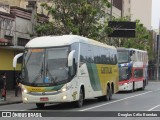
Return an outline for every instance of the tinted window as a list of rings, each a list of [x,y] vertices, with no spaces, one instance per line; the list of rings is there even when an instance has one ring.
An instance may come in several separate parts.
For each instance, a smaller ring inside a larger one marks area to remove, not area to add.
[[[85,63],[87,63],[87,55],[88,57],[87,53],[88,49],[86,48],[88,48],[86,44],[81,43],[80,48],[80,62]]]
[[[127,51],[118,51],[118,63],[122,63],[129,62],[129,52]]]
[[[134,78],[139,78],[143,77],[143,69],[135,69],[134,72]]]

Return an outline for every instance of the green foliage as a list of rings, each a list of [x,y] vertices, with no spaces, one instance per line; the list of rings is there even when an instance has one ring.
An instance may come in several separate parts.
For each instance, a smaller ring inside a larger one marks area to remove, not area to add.
[[[36,27],[37,34],[40,36],[45,35],[53,35],[70,34],[74,34],[94,39],[104,43],[109,43],[109,38],[106,36],[113,31],[112,29],[108,27],[108,17],[106,13],[105,12],[106,8],[112,7],[111,6],[111,4],[107,1],[109,0],[52,0],[52,5],[48,5],[47,3],[40,4],[44,9],[48,11],[48,12],[47,16],[51,16],[53,22],[50,22],[38,25]],[[113,38],[111,42],[112,42],[112,45],[130,48],[135,48],[139,49],[148,50],[149,55],[150,54],[149,58],[152,58],[152,51],[150,46],[151,44],[151,35],[139,20],[136,20],[136,37],[134,38]],[[128,17],[114,18],[112,19],[115,21],[130,21],[130,16],[126,16]]]
[[[107,26],[108,24],[105,11],[106,8],[111,6],[111,4],[107,1],[109,0],[52,0],[54,4],[50,5],[49,5],[46,3],[41,4],[42,7],[48,11],[48,14],[46,15],[51,15],[54,22],[55,23],[51,25],[55,26],[52,28],[50,25],[50,23],[45,23],[40,25],[36,27],[36,32],[37,30],[38,35],[59,34],[76,34],[78,35],[87,37],[92,38],[97,40],[101,40],[107,36],[107,34],[106,30],[110,31]],[[53,30],[55,28],[60,32],[56,32]],[[47,31],[49,28],[49,32]],[[51,31],[52,29],[52,33]]]

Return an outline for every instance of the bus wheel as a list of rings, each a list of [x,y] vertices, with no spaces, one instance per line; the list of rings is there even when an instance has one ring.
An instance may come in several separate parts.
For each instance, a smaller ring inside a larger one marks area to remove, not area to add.
[[[107,85],[106,94],[107,95],[103,96],[103,100],[105,101],[109,101],[110,97],[110,89]]]
[[[111,87],[109,92],[110,92],[109,96],[109,100],[113,99],[112,98],[112,88]]]
[[[135,90],[134,85],[135,87],[134,82],[133,83],[131,92],[132,94]]]
[[[146,89],[145,88],[145,79],[143,82],[142,90]]]
[[[36,103],[37,108],[42,109],[44,108],[45,104],[43,103]]]
[[[78,102],[77,100],[76,103],[77,107],[79,107],[79,108],[83,106],[83,101],[84,97],[83,99],[83,93],[82,89],[80,89],[79,98]]]

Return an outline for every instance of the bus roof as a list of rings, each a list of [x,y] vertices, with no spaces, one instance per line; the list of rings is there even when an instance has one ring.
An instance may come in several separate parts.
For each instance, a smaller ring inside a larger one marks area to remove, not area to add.
[[[107,45],[108,44],[104,44],[102,43],[88,38],[76,35],[64,35],[60,36],[48,36],[38,37],[31,40],[27,43],[25,47],[28,48],[36,48],[45,47],[49,47],[64,46],[69,45],[73,43],[78,42],[90,44],[100,46],[106,47],[114,49],[116,49],[115,47]]]
[[[133,48],[128,48],[120,47],[116,49],[118,50],[117,51],[121,50],[119,51],[126,50],[133,50],[141,52],[148,52],[144,50],[141,50]]]

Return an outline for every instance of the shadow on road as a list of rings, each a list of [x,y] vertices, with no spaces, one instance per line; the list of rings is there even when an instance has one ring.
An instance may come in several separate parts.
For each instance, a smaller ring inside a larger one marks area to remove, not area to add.
[[[65,103],[51,104],[47,104],[46,103],[45,108],[41,109],[42,110],[74,110],[72,109],[76,110],[76,106],[74,102],[69,102],[71,103]],[[104,103],[109,102],[111,101],[100,101],[96,98],[92,98],[94,99],[90,99],[84,100],[83,106],[84,108],[87,107],[96,105],[100,103],[100,104]],[[33,109],[29,109],[32,110],[40,110],[37,108]],[[114,101],[114,98],[113,99]]]

